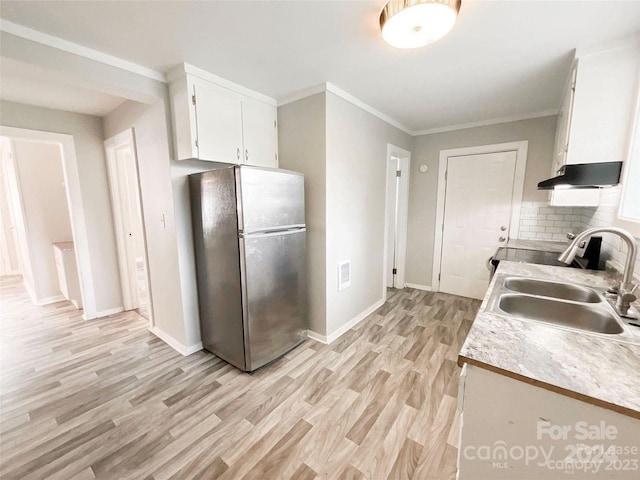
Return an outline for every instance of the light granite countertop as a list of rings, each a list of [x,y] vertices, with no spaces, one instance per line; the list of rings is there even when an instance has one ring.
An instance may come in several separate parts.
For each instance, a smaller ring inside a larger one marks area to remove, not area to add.
[[[506,274],[587,285],[600,288],[615,285],[615,275],[609,272],[519,263],[503,261],[499,266],[459,355],[457,364],[469,363],[544,388],[640,419],[640,346],[582,332],[562,329],[540,323],[520,320],[486,311],[498,274]]]

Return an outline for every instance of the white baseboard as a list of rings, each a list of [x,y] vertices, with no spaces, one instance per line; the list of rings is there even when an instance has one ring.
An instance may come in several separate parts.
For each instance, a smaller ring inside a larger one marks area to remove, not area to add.
[[[114,308],[96,312],[96,317],[94,318],[100,318],[124,312],[124,309],[121,305],[120,307],[116,307]]]
[[[405,282],[405,286],[407,287],[425,291],[432,291],[432,287],[430,286]]]
[[[314,340],[324,344],[328,344],[327,337],[311,330],[307,330],[307,334],[308,338],[310,338]]]
[[[203,350],[203,346],[202,342],[199,342],[199,343],[186,347],[185,354],[182,354],[186,356],[187,356],[199,351]]]
[[[385,303],[385,298],[379,300],[342,326],[333,332],[327,335],[326,336],[310,330],[307,330],[307,337],[325,344],[330,344],[332,343],[349,330],[366,318]]]
[[[160,329],[156,326],[152,326],[154,327],[149,327],[149,331],[155,335],[170,346],[175,350],[184,356],[187,356],[192,354],[203,349],[203,346],[201,342],[187,347],[173,337]]]
[[[42,306],[64,301],[67,299],[61,294],[57,295],[43,298],[38,300],[34,302],[37,306]]]
[[[35,291],[32,285],[23,278],[23,285],[28,294],[31,299],[31,300],[34,305],[38,305],[38,301],[36,295],[35,296]]]

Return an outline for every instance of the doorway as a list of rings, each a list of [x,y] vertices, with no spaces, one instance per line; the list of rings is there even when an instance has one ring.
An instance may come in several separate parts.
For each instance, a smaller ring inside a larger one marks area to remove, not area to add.
[[[386,170],[385,260],[385,275],[384,284],[385,288],[405,288],[406,241],[407,237],[408,203],[409,171],[411,153],[388,143]]]
[[[506,244],[509,238],[518,236],[520,210],[526,162],[526,142],[517,142],[521,145],[489,146],[445,151],[441,152],[441,169],[443,177],[439,183],[436,236],[436,251],[434,255],[434,282],[439,291],[472,298],[483,299],[491,277],[486,263],[499,246]]]
[[[134,131],[129,129],[105,141],[108,170],[119,264],[121,288],[124,310],[135,310],[152,324],[152,317],[150,295],[150,284],[143,215]]]
[[[3,232],[2,264],[17,262],[13,272],[21,275],[22,282],[33,303],[39,306],[69,300],[78,309],[83,309],[79,270],[77,263],[68,192],[61,144],[31,139],[2,137],[2,148],[1,167],[4,192],[2,200]]]

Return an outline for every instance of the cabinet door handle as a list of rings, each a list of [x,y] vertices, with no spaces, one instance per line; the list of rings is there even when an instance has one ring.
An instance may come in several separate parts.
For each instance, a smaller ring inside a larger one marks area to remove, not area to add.
[[[237,148],[237,160],[240,160],[240,148]]]
[[[245,149],[245,161],[249,162],[248,161],[249,159],[248,150],[248,149]]]
[[[499,242],[503,242],[507,239],[503,236],[502,236],[498,238]]]

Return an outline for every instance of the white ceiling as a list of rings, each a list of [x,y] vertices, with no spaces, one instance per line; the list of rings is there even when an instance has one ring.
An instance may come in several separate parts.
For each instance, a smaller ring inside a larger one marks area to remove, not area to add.
[[[109,95],[75,85],[67,80],[53,76],[51,71],[38,66],[17,61],[4,57],[0,60],[0,98],[10,101],[60,110],[64,110],[98,116],[104,116],[123,102],[122,98]]]
[[[572,50],[640,31],[640,1],[478,1],[464,0],[458,22],[450,34],[440,41],[424,48],[408,51],[394,49],[383,42],[378,27],[378,14],[385,1],[321,1],[207,2],[167,1],[19,2],[3,0],[0,14],[5,19],[164,72],[182,62],[187,62],[272,97],[282,99],[300,90],[328,81],[415,131],[529,115],[558,108],[563,83],[568,72]]]

